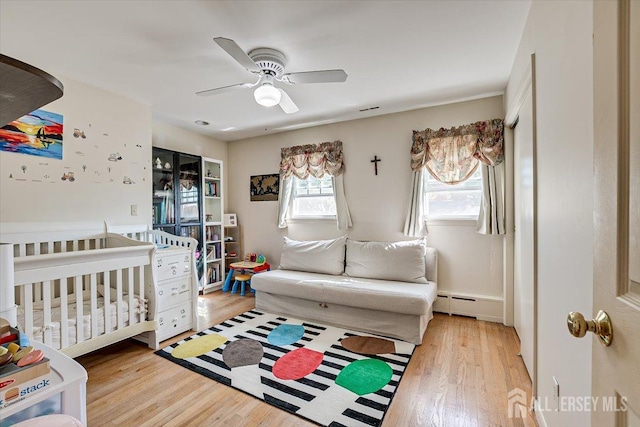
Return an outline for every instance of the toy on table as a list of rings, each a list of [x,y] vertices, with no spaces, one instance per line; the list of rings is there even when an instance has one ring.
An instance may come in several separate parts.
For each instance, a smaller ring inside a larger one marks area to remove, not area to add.
[[[262,263],[266,262],[266,258],[264,255],[255,253],[247,253],[243,261],[250,262]]]
[[[23,367],[41,360],[44,356],[41,351],[36,350],[40,352],[32,355],[34,348],[30,345],[30,341],[27,335],[17,327],[12,329],[6,319],[0,318],[0,345],[0,366],[15,364],[19,367]],[[5,371],[1,368],[0,373]]]

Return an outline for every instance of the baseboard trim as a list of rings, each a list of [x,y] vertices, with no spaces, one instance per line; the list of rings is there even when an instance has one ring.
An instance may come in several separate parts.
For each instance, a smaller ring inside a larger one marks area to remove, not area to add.
[[[481,320],[499,323],[503,323],[503,306],[504,302],[502,297],[495,297],[483,295],[444,291],[438,291],[438,296],[434,304],[433,311],[453,315],[460,315],[472,317]]]

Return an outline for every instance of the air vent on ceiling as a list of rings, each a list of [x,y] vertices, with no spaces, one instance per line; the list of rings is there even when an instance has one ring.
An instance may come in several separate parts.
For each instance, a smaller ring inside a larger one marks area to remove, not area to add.
[[[376,107],[372,107],[361,109],[358,111],[362,112],[378,109],[379,109],[379,106],[374,106]]]

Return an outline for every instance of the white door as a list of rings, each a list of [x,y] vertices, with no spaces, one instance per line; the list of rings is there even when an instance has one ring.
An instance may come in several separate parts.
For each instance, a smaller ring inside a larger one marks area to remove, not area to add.
[[[640,0],[594,1],[594,144],[595,207],[594,218],[594,311],[603,310],[609,314],[613,327],[613,339],[609,348],[602,345],[594,338],[592,366],[593,395],[603,400],[592,414],[592,426],[640,426]],[[617,398],[617,412],[613,410],[610,400]]]
[[[533,109],[531,87],[528,92],[518,114],[518,121],[514,131],[514,203],[515,213],[514,260],[514,326],[519,336],[521,345],[520,352],[530,377],[534,380],[534,257],[535,251],[534,218],[534,187],[535,177],[533,119]]]

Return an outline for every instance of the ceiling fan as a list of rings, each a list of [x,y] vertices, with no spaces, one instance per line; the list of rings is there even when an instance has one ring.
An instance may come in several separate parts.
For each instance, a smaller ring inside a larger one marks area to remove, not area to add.
[[[243,83],[196,92],[200,96],[207,96],[219,94],[242,88],[252,88],[257,86],[254,92],[254,98],[258,104],[268,107],[279,105],[285,113],[290,114],[300,111],[298,107],[283,89],[275,87],[274,83],[279,82],[290,84],[322,83],[343,82],[348,78],[345,71],[341,69],[291,73],[284,73],[287,60],[284,54],[276,49],[268,48],[258,48],[246,53],[233,40],[221,37],[217,37],[213,40],[233,58],[250,72],[260,77],[255,83]]]

